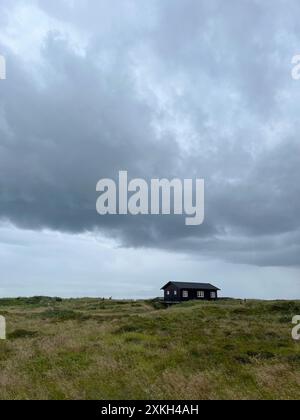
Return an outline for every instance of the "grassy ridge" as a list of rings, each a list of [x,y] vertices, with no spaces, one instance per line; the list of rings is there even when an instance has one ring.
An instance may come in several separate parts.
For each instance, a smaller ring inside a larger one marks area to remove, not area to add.
[[[225,300],[217,302],[189,302],[166,309],[157,302],[145,301],[104,301],[97,299],[85,299],[63,300],[56,298],[37,297],[28,299],[0,299],[0,314],[7,318],[8,341],[0,341],[0,399],[220,399],[300,399],[300,345],[291,339],[292,317],[300,313],[300,302],[270,302]]]

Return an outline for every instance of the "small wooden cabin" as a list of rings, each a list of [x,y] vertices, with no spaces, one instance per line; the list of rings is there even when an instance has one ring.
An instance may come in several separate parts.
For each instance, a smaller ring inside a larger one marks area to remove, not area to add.
[[[192,300],[218,300],[218,292],[220,289],[210,284],[204,283],[178,282],[169,282],[160,290],[164,290],[164,301],[172,303]]]

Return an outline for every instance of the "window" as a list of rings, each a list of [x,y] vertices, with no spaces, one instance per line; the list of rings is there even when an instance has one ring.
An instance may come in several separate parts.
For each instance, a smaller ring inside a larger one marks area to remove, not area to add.
[[[202,300],[205,296],[205,295],[204,291],[197,291],[197,298],[202,298]]]
[[[183,291],[182,294],[183,298],[188,298],[188,291]]]
[[[211,299],[216,299],[216,292],[211,292],[210,297],[211,295]]]
[[[178,291],[174,290],[174,296],[177,296],[177,292]]]
[[[166,295],[169,296],[170,295],[170,291],[168,291],[170,290],[166,291]]]

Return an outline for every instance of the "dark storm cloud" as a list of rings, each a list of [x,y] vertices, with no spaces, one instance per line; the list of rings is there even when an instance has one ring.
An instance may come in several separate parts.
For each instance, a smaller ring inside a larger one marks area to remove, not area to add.
[[[299,265],[300,246],[299,135],[298,106],[300,98],[300,85],[291,80],[291,58],[297,51],[300,28],[297,18],[300,8],[296,1],[262,2],[255,1],[201,2],[195,0],[154,2],[120,1],[113,7],[109,1],[79,1],[75,3],[50,1],[16,2],[14,8],[4,1],[5,11],[1,19],[4,31],[0,39],[0,49],[8,60],[8,79],[0,85],[0,217],[23,228],[38,229],[47,228],[74,233],[99,229],[107,235],[118,239],[127,247],[154,247],[178,251],[187,251],[197,256],[209,256],[235,262],[262,265]],[[96,214],[96,183],[101,178],[116,177],[119,170],[128,170],[129,176],[149,179],[155,177],[197,177],[206,179],[206,222],[201,227],[186,227],[181,217],[101,217]],[[13,40],[9,28],[14,15],[33,36]],[[32,22],[26,23],[26,8],[39,20],[37,34],[33,34]],[[26,50],[27,45],[32,46],[33,52]]]

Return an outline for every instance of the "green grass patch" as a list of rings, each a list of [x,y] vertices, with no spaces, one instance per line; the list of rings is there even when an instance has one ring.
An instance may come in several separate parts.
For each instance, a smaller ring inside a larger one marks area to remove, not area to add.
[[[0,399],[179,399],[300,399],[300,344],[291,339],[292,316],[300,313],[300,301],[249,301],[226,299],[215,302],[189,302],[168,307],[157,299],[152,301],[120,301],[97,299],[72,299],[60,300],[42,297],[26,299],[1,299],[9,329],[8,340],[0,343],[1,384]]]
[[[7,338],[11,340],[21,339],[28,338],[36,337],[38,334],[38,332],[37,331],[33,331],[22,329],[18,329],[14,331],[10,333],[9,333]]]

